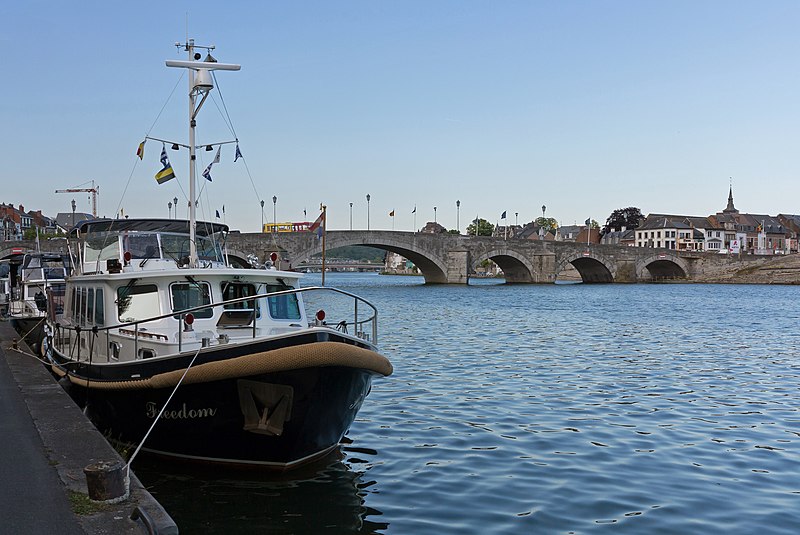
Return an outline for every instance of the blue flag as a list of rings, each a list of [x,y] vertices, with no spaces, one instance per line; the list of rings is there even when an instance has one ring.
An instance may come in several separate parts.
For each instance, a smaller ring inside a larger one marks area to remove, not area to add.
[[[216,210],[216,218],[220,218],[220,214],[218,210]]]
[[[236,145],[235,153],[235,157],[234,162],[236,162],[242,155],[240,151],[238,143]]]
[[[506,219],[507,213],[505,210],[502,214],[500,219],[502,220]]]

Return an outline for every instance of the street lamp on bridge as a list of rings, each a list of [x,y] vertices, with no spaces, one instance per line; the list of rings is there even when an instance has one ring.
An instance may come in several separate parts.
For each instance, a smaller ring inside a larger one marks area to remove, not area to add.
[[[353,228],[352,224],[353,210],[353,202],[351,202],[349,203],[350,211],[350,229],[352,232]]]
[[[371,197],[370,194],[366,194],[367,208],[367,230],[370,230],[370,201]]]
[[[437,220],[437,207],[435,206],[433,207],[434,213],[434,220],[435,224],[438,223]]]
[[[169,201],[168,203],[169,217],[171,220],[172,216],[172,212],[171,212],[173,204],[172,201]]]
[[[272,200],[273,202],[273,233],[276,229],[276,210],[277,196],[273,196]]]
[[[264,205],[265,203],[263,199],[260,201],[261,211],[261,228],[260,232],[264,233],[264,222],[263,224],[264,216]]]
[[[456,200],[457,214],[457,229],[459,236],[460,234],[460,200]]]

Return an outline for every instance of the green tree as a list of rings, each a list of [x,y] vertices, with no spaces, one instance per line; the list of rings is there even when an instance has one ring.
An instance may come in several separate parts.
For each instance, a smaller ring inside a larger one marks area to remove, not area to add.
[[[446,232],[449,234],[457,235],[460,234],[459,230],[457,229],[451,229]]]
[[[28,229],[26,229],[23,233],[23,239],[26,240],[31,241],[36,239],[37,232],[37,228],[36,227],[32,227]]]
[[[467,235],[474,236],[491,236],[495,227],[485,219],[480,218],[473,221],[467,228]]]
[[[605,235],[613,230],[619,230],[624,225],[628,230],[637,228],[640,221],[643,217],[640,209],[636,207],[628,207],[614,210],[608,218],[605,225],[601,230],[601,234]]]
[[[553,218],[540,217],[535,220],[535,224],[540,227],[542,227],[547,231],[555,230],[559,227],[557,220]]]

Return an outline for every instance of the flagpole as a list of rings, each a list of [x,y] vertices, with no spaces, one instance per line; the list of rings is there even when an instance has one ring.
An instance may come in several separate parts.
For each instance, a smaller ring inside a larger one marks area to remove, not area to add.
[[[321,286],[325,286],[326,259],[326,206],[321,204],[322,212],[322,265]]]

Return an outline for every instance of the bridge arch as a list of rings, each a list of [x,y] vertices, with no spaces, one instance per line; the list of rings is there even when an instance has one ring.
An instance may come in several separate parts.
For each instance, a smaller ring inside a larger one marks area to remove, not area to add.
[[[652,281],[667,280],[684,279],[688,278],[689,271],[689,267],[685,260],[676,254],[668,253],[657,253],[644,258],[637,262],[637,279],[641,281]]]
[[[470,263],[471,272],[475,272],[481,263],[485,260],[489,259],[495,262],[502,270],[505,276],[506,283],[526,283],[541,282],[542,275],[536,271],[535,267],[531,263],[529,259],[517,252],[507,248],[493,250],[472,259]]]
[[[593,251],[573,252],[566,256],[557,264],[555,272],[555,279],[570,263],[578,271],[584,283],[610,283],[614,282],[616,271],[615,264],[605,257]]]
[[[344,234],[329,234],[326,246],[327,250],[356,245],[376,248],[396,253],[410,260],[419,269],[427,284],[444,284],[448,282],[446,261],[435,252],[424,247],[414,247],[415,243],[407,240],[401,241],[385,235],[386,233],[375,232],[368,241],[357,235],[351,236]],[[317,240],[310,246],[295,252],[291,261],[293,267],[298,267],[301,263],[322,252],[321,241]]]

